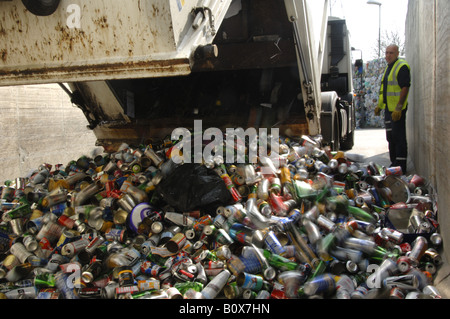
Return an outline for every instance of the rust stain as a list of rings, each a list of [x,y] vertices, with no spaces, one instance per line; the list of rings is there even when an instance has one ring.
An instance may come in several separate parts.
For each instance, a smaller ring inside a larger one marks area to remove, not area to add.
[[[6,49],[4,49],[0,51],[0,57],[3,62],[6,62],[7,58],[7,56],[8,54]]]
[[[43,77],[61,72],[68,73],[80,73],[105,72],[109,73],[129,71],[143,69],[149,69],[149,77],[153,71],[150,70],[155,69],[166,70],[168,74],[172,73],[171,71],[176,68],[177,65],[188,65],[190,60],[179,58],[181,59],[149,61],[133,62],[125,62],[113,64],[109,64],[107,63],[89,66],[85,65],[74,66],[50,67],[39,69],[9,70],[5,71],[0,69],[0,77],[28,77],[32,76],[37,77]]]
[[[93,22],[102,28],[108,28],[109,26],[108,22],[107,21],[107,17],[105,16],[103,16],[98,19],[94,20]]]
[[[10,14],[12,18],[12,20],[18,21],[17,20],[19,19],[19,15],[17,11],[17,7],[18,6],[14,5],[12,7],[12,11],[11,9]]]
[[[152,4],[153,12],[153,16],[156,17],[159,15],[159,7],[158,7],[154,4]]]
[[[61,36],[56,40],[56,44],[58,45],[60,49],[68,50],[69,51],[73,51],[76,45],[82,45],[83,47],[87,47],[85,41],[92,42],[91,40],[86,38],[86,34],[83,30],[75,29],[70,29],[58,23],[55,29]],[[48,44],[51,45],[51,43]]]

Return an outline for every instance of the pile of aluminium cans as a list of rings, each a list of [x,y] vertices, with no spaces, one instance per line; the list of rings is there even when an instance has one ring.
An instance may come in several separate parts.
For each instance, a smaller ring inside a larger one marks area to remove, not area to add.
[[[363,73],[354,72],[353,77],[353,83],[355,95],[354,102],[356,109],[356,122],[358,128],[374,127],[375,128],[379,127],[384,128],[384,110],[381,114],[381,116],[375,116],[374,111],[378,103],[380,87],[385,68],[387,64],[384,58],[380,58],[369,61],[363,65]]]
[[[278,162],[268,156],[251,163],[226,163],[219,157],[202,163],[221,178],[230,194],[230,201],[214,208],[179,211],[165,203],[157,187],[176,167],[167,152],[177,141],[133,147],[126,145],[116,152],[91,157],[85,156],[64,165],[43,164],[27,176],[5,182],[1,190],[2,219],[0,232],[1,270],[0,295],[6,299],[295,299],[320,298],[357,299],[369,298],[426,299],[442,298],[433,282],[442,260],[439,252],[442,242],[438,225],[436,199],[425,179],[419,175],[406,176],[397,168],[384,168],[375,163],[365,164],[351,161],[344,152],[332,152],[321,145],[320,138],[303,137],[281,139]]]

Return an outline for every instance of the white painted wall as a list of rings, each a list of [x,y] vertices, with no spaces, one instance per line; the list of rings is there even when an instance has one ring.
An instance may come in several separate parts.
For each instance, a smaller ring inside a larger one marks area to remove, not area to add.
[[[35,169],[42,163],[66,165],[70,160],[75,160],[82,155],[89,155],[95,148],[95,135],[86,127],[88,123],[81,110],[72,104],[67,94],[56,83],[47,85],[32,85],[0,87],[0,185],[6,180],[18,177],[25,177],[29,171]]]
[[[412,71],[412,86],[409,101],[409,108],[407,118],[409,154],[418,173],[429,178],[432,185],[436,188],[438,195],[439,214],[438,218],[444,242],[444,258],[450,262],[450,213],[448,209],[450,205],[450,115],[450,64],[449,41],[450,27],[448,18],[450,9],[450,2],[446,0],[409,0],[406,27],[406,59],[410,63]]]

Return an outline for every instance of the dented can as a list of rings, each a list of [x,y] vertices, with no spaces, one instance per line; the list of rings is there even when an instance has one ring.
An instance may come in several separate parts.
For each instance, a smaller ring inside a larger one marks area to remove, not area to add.
[[[186,243],[187,239],[184,233],[180,232],[180,233],[175,234],[166,244],[167,249],[172,253],[175,253],[182,249]]]
[[[419,264],[420,260],[425,253],[428,247],[428,242],[426,238],[422,236],[418,236],[414,241],[412,244],[412,248],[408,256],[414,266],[416,266]]]
[[[76,241],[68,243],[64,245],[61,251],[62,255],[69,257],[73,257],[75,255],[79,252],[83,250],[89,245],[90,241],[85,238],[83,238]]]

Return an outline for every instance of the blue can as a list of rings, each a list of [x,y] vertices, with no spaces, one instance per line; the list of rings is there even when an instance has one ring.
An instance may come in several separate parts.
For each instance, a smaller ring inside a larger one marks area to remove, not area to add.
[[[74,290],[73,284],[70,277],[66,274],[61,272],[57,272],[55,276],[55,283],[56,287],[61,293],[65,300],[66,299],[79,299]]]
[[[257,273],[261,272],[262,268],[262,265],[259,259],[255,256],[250,256],[246,257],[240,256],[239,258],[242,262],[244,266],[244,272],[251,273]]]
[[[50,208],[50,212],[59,217],[60,216],[62,215],[64,211],[67,207],[67,203],[63,202],[65,203],[61,203],[51,206]]]
[[[335,279],[331,274],[327,273],[320,275],[305,283],[303,289],[306,295],[311,296],[317,294],[333,291],[336,287],[336,283]]]
[[[263,288],[264,284],[264,281],[262,277],[257,275],[244,272],[238,275],[236,279],[236,282],[238,286],[244,289],[249,289],[253,291],[259,291]]]
[[[125,229],[119,228],[111,228],[108,233],[105,234],[105,238],[109,241],[116,241],[121,243],[125,242],[128,237],[128,235]]]
[[[265,243],[267,248],[273,253],[279,255],[283,255],[286,251],[286,250],[281,244],[279,240],[276,236],[276,235],[273,231],[269,231],[264,240]]]
[[[7,251],[10,247],[11,239],[8,233],[5,232],[0,230],[0,252],[2,253]]]
[[[55,289],[54,291],[40,291],[37,296],[36,299],[60,299],[61,296],[59,292]]]

